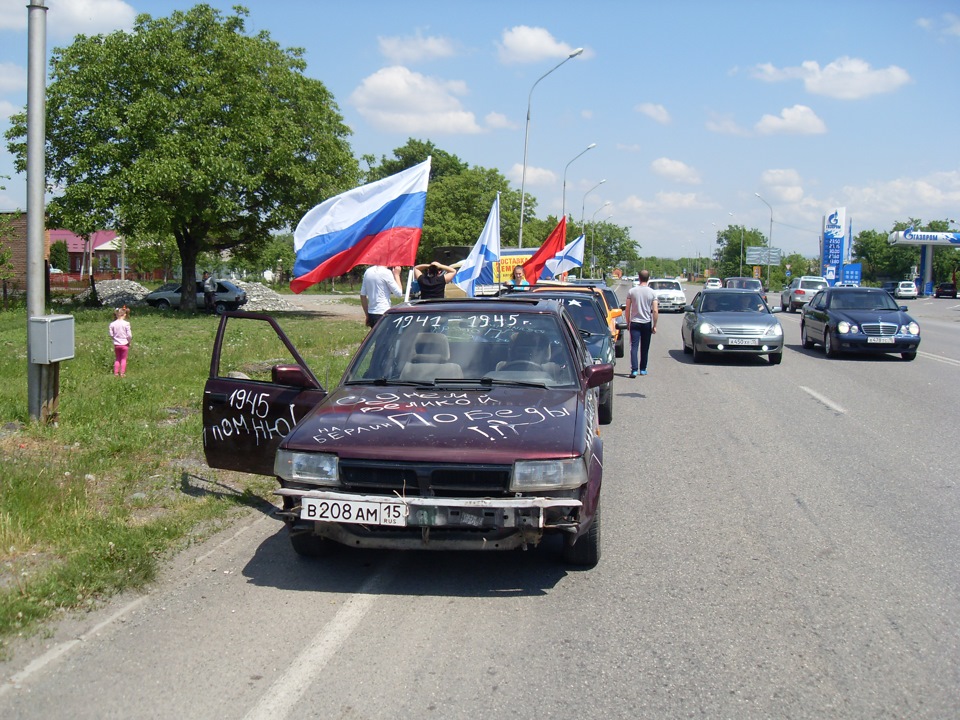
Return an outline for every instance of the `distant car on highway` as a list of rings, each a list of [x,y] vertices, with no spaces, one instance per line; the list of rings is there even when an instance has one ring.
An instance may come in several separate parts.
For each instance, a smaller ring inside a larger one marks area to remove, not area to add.
[[[955,299],[958,297],[956,284],[944,282],[937,285],[934,292],[935,298],[946,297]]]
[[[752,290],[760,294],[763,298],[765,303],[767,300],[766,291],[762,283],[759,279],[750,277],[731,277],[724,280],[724,288]]]
[[[708,278],[704,284],[704,289],[719,289],[723,287],[722,281],[718,278]]]
[[[657,298],[659,311],[664,312],[668,311],[683,312],[683,308],[686,304],[686,297],[681,284],[677,279],[651,279],[648,283],[648,287],[653,290]]]
[[[916,299],[918,296],[918,292],[916,284],[912,281],[900,281],[895,289],[893,294],[895,298],[902,299]]]
[[[780,305],[783,310],[789,312],[795,312],[801,308],[821,289],[828,286],[828,281],[823,276],[801,276],[793,279],[789,286],[786,286],[780,296]]]
[[[717,290],[705,290],[697,294],[691,304],[684,308],[685,315],[681,328],[683,353],[692,354],[694,363],[702,362],[708,354],[767,354],[770,364],[778,364],[782,361],[783,331],[779,321],[774,316],[760,293],[750,290],[724,288]]]

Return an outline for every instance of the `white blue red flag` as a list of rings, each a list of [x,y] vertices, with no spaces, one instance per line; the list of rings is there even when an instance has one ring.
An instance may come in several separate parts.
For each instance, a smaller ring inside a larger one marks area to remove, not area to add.
[[[500,258],[500,227],[499,192],[497,194],[487,220],[478,240],[468,256],[463,262],[453,279],[453,283],[462,289],[470,297],[475,297],[475,284],[485,264],[498,262]]]
[[[424,162],[381,180],[351,190],[327,200],[310,210],[301,220],[294,233],[294,248],[296,253],[291,290],[297,293],[322,280],[344,274],[357,265],[413,266],[421,235],[431,158]]]
[[[564,247],[562,251],[546,262],[544,270],[540,279],[546,279],[555,278],[572,269],[582,267],[583,263],[585,247],[585,235],[582,234]]]
[[[539,249],[522,265],[524,274],[527,281],[531,285],[536,284],[546,266],[546,262],[562,251],[565,246],[566,216],[564,216]]]

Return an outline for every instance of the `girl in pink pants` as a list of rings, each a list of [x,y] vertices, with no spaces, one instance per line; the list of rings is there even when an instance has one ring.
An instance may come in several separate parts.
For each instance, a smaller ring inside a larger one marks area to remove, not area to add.
[[[115,355],[114,372],[115,376],[125,377],[128,353],[132,337],[131,325],[128,320],[129,310],[124,306],[115,310],[114,315],[115,319],[109,326],[109,333],[114,345]]]

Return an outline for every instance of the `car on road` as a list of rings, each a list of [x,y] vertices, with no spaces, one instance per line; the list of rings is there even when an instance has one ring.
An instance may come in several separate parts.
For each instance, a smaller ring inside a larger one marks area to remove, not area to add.
[[[621,323],[617,321],[623,316],[624,312],[621,306],[616,301],[610,302],[603,288],[593,283],[572,283],[553,281],[543,281],[531,286],[521,286],[511,290],[529,291],[538,292],[544,290],[549,291],[572,292],[588,292],[596,294],[601,304],[605,309],[606,321],[613,340],[616,357],[624,357],[624,350],[625,334]]]
[[[760,294],[763,298],[765,303],[767,301],[766,290],[759,279],[750,277],[732,277],[724,279],[724,288],[737,289],[742,289],[754,291]]]
[[[901,299],[916,299],[918,296],[918,290],[916,284],[912,281],[899,281],[894,291],[894,298]]]
[[[674,311],[681,314],[686,303],[686,297],[681,283],[675,279],[650,279],[647,286],[654,291],[657,298],[658,304],[658,310],[661,312]]]
[[[904,360],[911,361],[915,359],[920,342],[920,326],[883,288],[827,288],[819,292],[802,310],[800,325],[801,339],[804,348],[810,349],[818,344],[823,346],[827,357],[836,357],[843,352],[874,353],[900,353]]]
[[[783,310],[789,312],[795,312],[801,308],[821,289],[830,285],[825,277],[817,276],[801,276],[793,279],[790,284],[784,288],[780,295],[780,305]]]
[[[782,360],[783,342],[782,326],[767,305],[763,296],[754,290],[724,288],[716,290],[704,290],[697,294],[691,303],[684,308],[685,315],[681,327],[681,336],[684,354],[692,354],[695,364],[704,361],[708,354],[740,354],[767,355],[770,364],[780,364]]]
[[[218,315],[230,310],[237,310],[247,302],[246,292],[227,280],[217,280],[217,288],[215,298],[215,309]],[[181,300],[181,283],[168,283],[149,293],[143,298],[146,303],[153,307],[160,309],[179,308]],[[197,281],[196,286],[196,306],[199,310],[204,308],[204,295],[201,282]]]
[[[603,448],[598,419],[598,388],[614,379],[612,363],[594,363],[568,311],[554,300],[529,293],[505,297],[424,300],[392,306],[364,339],[337,386],[327,391],[272,316],[256,313],[225,313],[220,320],[202,401],[203,445],[208,466],[277,477],[282,506],[277,515],[286,523],[294,551],[317,557],[339,548],[503,550],[536,546],[548,536],[560,536],[566,562],[591,567],[600,560]],[[259,359],[238,356],[234,333],[259,338],[258,329],[274,343],[255,342]]]
[[[898,281],[886,281],[882,283],[881,288],[892,296],[893,296],[898,286]]]
[[[946,297],[956,299],[957,297],[957,287],[955,283],[943,282],[945,283],[939,283],[936,287],[934,293],[935,298]]]
[[[722,281],[718,278],[708,278],[704,283],[704,289],[719,289],[723,287]]]

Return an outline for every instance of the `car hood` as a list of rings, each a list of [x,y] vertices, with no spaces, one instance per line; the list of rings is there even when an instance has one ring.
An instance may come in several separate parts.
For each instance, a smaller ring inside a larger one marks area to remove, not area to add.
[[[771,326],[779,322],[773,315],[742,312],[711,312],[699,314],[699,320],[708,322],[720,327],[756,327],[763,328]]]
[[[496,386],[489,389],[424,389],[411,386],[354,386],[339,387],[303,418],[283,442],[282,447],[295,450],[336,453],[341,457],[405,461],[512,464],[516,459],[556,458],[580,455],[586,448],[585,428],[593,423],[579,424],[586,413],[579,411],[579,390]]]
[[[849,310],[831,309],[830,314],[837,320],[846,320],[852,324],[859,325],[874,323],[882,323],[897,324],[899,327],[914,321],[907,313],[897,311],[857,310],[858,309]]]

